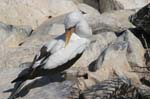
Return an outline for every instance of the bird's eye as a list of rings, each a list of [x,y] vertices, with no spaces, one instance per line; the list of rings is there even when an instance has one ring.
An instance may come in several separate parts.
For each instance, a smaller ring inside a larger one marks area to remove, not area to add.
[[[73,28],[71,27],[67,29],[69,30],[69,31]]]
[[[69,31],[75,28],[75,26],[71,26],[73,27],[68,28]]]

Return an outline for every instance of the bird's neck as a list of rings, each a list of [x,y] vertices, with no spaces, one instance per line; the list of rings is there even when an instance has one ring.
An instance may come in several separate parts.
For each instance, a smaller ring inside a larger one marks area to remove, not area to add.
[[[88,37],[92,36],[92,31],[88,24],[85,20],[81,21],[76,25],[76,27],[75,31],[78,36],[82,38],[90,38]]]

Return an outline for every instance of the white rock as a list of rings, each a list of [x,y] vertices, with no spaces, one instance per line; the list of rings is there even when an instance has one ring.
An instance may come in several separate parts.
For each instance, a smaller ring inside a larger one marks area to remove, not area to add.
[[[71,11],[77,8],[73,1],[69,0],[0,0],[0,21],[2,21],[6,23],[17,25],[30,25],[34,28],[35,28],[41,24],[41,23],[47,19],[48,19],[48,15],[49,16],[55,17]]]

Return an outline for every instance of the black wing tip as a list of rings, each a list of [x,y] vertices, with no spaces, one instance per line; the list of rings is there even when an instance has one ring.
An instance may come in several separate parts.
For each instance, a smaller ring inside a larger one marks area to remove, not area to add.
[[[17,79],[16,79],[12,81],[10,82],[13,83],[17,82]]]
[[[10,82],[13,83],[23,81],[27,80],[28,76],[28,73],[27,73],[23,75],[18,77],[12,81]]]
[[[17,78],[12,81],[10,82],[13,83],[22,81],[26,80],[23,78]]]

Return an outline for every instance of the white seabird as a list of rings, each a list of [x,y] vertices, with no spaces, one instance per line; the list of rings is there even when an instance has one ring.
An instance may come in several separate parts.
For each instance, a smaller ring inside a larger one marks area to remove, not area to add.
[[[26,80],[33,79],[37,77],[49,74],[54,74],[59,73],[67,69],[73,65],[80,57],[85,50],[89,45],[91,40],[90,39],[92,36],[92,31],[85,19],[83,18],[82,13],[78,11],[75,11],[70,13],[65,17],[64,23],[66,31],[67,32],[60,36],[59,36],[54,39],[50,40],[50,42],[43,46],[37,54],[34,59],[30,67],[29,68],[28,72],[20,76],[19,76],[14,80],[10,83],[18,82],[22,82],[16,91],[12,96],[13,98],[17,94],[20,88]]]

